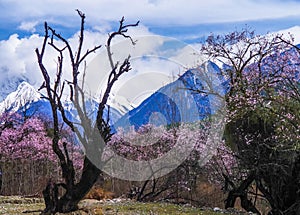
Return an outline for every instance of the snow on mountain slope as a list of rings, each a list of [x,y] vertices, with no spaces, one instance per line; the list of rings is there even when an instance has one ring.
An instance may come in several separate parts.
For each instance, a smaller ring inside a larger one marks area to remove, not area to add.
[[[29,116],[34,115],[39,115],[51,117],[52,116],[50,104],[46,99],[41,98],[42,96],[35,88],[26,82],[23,82],[18,86],[16,91],[10,93],[0,104],[0,114],[6,111],[16,112],[26,110],[25,114]],[[74,121],[78,120],[77,111],[73,104],[69,101],[65,101],[63,105],[64,105],[66,112],[66,116],[70,119],[68,120]],[[86,106],[88,113],[91,117],[95,119],[97,111],[98,103],[93,100],[86,101]],[[122,115],[118,110],[112,107],[110,110],[110,117],[111,123],[117,121]],[[107,117],[107,109],[106,109],[103,117]]]
[[[22,82],[27,81],[26,77],[14,75],[8,75],[5,69],[0,69],[0,102],[1,102],[11,93],[17,90],[18,87]]]
[[[98,106],[99,104],[94,100],[89,100],[85,101],[85,107],[88,117],[94,122],[95,122],[97,114]],[[65,109],[66,113],[66,115],[71,121],[78,122],[79,118],[77,112],[77,111],[72,102],[68,101],[65,101],[63,105]],[[114,123],[121,118],[123,114],[120,113],[119,110],[118,110],[113,107],[111,107],[109,112],[110,114],[109,119],[110,119],[109,123],[112,124]],[[107,119],[107,117],[108,111],[106,107],[104,110],[104,118]]]
[[[133,109],[134,107],[126,98],[115,95],[113,95],[109,97],[108,103],[110,106],[111,107],[119,111],[119,113],[123,115],[127,113],[129,111]]]
[[[300,44],[300,26],[296,26],[286,29],[281,30],[277,32],[274,33],[284,34],[282,35],[288,35],[289,33],[293,35],[295,39],[294,44],[297,45],[295,44]]]
[[[2,113],[6,111],[17,111],[21,108],[33,102],[35,102],[39,100],[41,96],[41,94],[34,89],[31,85],[24,81],[18,87],[16,91],[10,93],[0,104],[0,113]]]

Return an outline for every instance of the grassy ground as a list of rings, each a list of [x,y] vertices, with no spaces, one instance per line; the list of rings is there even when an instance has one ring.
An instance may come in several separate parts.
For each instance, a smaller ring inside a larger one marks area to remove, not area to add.
[[[115,203],[105,202],[105,203],[94,200],[83,200],[79,206],[80,210],[76,212],[70,213],[67,215],[219,215],[223,213],[219,213],[210,211],[205,211],[201,209],[187,206],[180,206],[172,204],[162,203],[141,203],[129,201]],[[40,199],[31,198],[11,197],[6,197],[0,196],[0,215],[19,215],[21,214],[36,215],[40,213],[44,206],[43,201]]]
[[[136,203],[131,203],[112,205],[106,205],[102,207],[103,214],[117,214],[136,215],[134,214],[147,215],[172,215],[199,215],[218,215],[221,213],[217,213],[209,211],[204,211],[196,208],[184,206],[180,206],[172,204],[160,203],[138,203],[134,202]]]
[[[16,196],[0,196],[0,214],[3,215],[19,215],[23,213],[25,211],[32,211],[41,210],[44,206],[44,204],[42,200],[37,198],[23,198]],[[33,213],[25,213],[28,214],[39,214],[39,212]]]

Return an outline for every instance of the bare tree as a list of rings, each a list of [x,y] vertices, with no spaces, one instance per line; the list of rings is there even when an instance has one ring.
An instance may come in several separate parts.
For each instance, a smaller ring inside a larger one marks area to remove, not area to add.
[[[139,22],[132,24],[124,25],[124,17],[120,20],[118,30],[111,33],[107,39],[106,48],[111,68],[108,78],[106,88],[98,106],[95,126],[93,125],[92,120],[88,118],[85,102],[85,93],[83,89],[83,82],[80,84],[79,75],[85,72],[85,59],[101,47],[100,45],[88,50],[84,54],[83,49],[85,25],[85,14],[78,10],[77,12],[81,19],[81,24],[77,49],[74,51],[67,39],[58,33],[45,22],[45,34],[43,43],[41,49],[36,48],[36,53],[40,70],[41,70],[44,80],[42,87],[48,93],[46,98],[50,101],[53,118],[54,133],[53,134],[52,147],[59,160],[63,179],[63,183],[58,183],[50,180],[45,190],[43,191],[46,207],[43,214],[49,214],[57,212],[68,212],[76,210],[79,202],[91,188],[101,174],[101,170],[85,155],[82,173],[78,183],[75,179],[75,170],[65,142],[62,147],[59,143],[61,141],[60,136],[61,129],[60,118],[76,133],[84,148],[85,152],[94,150],[96,147],[100,155],[104,147],[103,145],[97,146],[92,145],[98,140],[90,140],[91,134],[97,133],[104,143],[107,143],[112,136],[109,123],[109,113],[107,118],[104,117],[104,111],[107,106],[107,101],[113,86],[120,76],[131,69],[130,64],[130,55],[121,62],[115,62],[112,55],[111,48],[111,42],[115,37],[120,36],[131,40],[132,44],[135,43],[127,33],[128,28],[137,26]],[[67,91],[73,104],[76,109],[83,130],[79,131],[75,124],[68,118],[62,102],[62,97]],[[54,78],[50,77],[50,74],[43,61],[46,56],[46,47],[51,47],[58,53],[57,62],[57,72]],[[71,62],[72,71],[72,80],[63,80],[63,70],[65,53],[67,54]],[[61,197],[58,192],[59,187],[65,189]],[[63,48],[58,45],[57,41],[61,41]],[[92,138],[98,137],[93,134]]]

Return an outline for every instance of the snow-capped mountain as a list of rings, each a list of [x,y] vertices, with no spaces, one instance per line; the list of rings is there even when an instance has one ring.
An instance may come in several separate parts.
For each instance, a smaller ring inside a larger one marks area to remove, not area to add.
[[[192,69],[187,71],[175,81],[161,88],[146,99],[137,107],[130,111],[117,121],[114,125],[115,128],[121,127],[124,129],[129,129],[132,125],[136,129],[143,125],[150,123],[157,126],[175,124],[181,122],[193,122],[204,118],[215,111],[215,107],[212,106],[213,98],[204,93],[198,92],[201,90],[208,90],[207,85],[209,84],[203,74],[211,74],[210,78],[214,78],[210,84],[213,83],[214,90],[218,90],[219,95],[224,95],[226,90],[226,81],[217,75],[221,74],[218,66],[212,62],[208,62],[195,69]]]
[[[0,114],[6,111],[18,111],[18,110],[31,104],[31,103],[39,101],[41,97],[41,94],[34,89],[31,85],[24,81],[18,86],[16,91],[10,93],[0,104]]]
[[[116,127],[120,126],[124,127],[131,125],[138,127],[149,122],[157,125],[173,123],[181,121],[190,122],[198,118],[204,117],[210,112],[209,103],[209,98],[205,95],[193,92],[193,90],[183,90],[189,88],[201,88],[201,81],[197,78],[193,70],[189,70],[177,80],[161,88],[141,103],[138,107],[134,108],[126,98],[119,98],[114,95],[110,97],[108,102],[112,108],[110,110],[112,122]],[[41,98],[41,95],[32,85],[28,84],[28,77],[9,75],[9,72],[2,68],[0,71],[1,76],[0,85],[0,114],[6,111],[17,111],[25,108],[31,115],[38,113],[50,116],[51,114],[49,102]],[[288,31],[295,36],[295,44],[300,44],[300,25],[274,33],[288,34]],[[214,73],[218,73],[219,68],[225,67],[222,62],[217,65],[210,62],[206,65],[205,69],[210,72]],[[76,119],[76,112],[71,104],[67,102],[64,104],[70,117]],[[91,112],[95,113],[97,103],[93,101],[88,104]]]
[[[43,98],[41,93],[36,90],[33,86],[24,81],[18,86],[16,91],[10,93],[0,104],[0,114],[6,111],[13,112],[20,112],[29,116],[36,115],[45,116],[50,118],[52,113],[51,114],[51,109],[49,101]],[[76,121],[78,119],[77,112],[73,104],[69,101],[65,101],[63,105],[64,105],[66,112],[67,117],[72,121]],[[96,118],[97,109],[98,103],[93,100],[87,100],[85,103],[86,109],[89,116],[94,119]],[[122,115],[118,110],[114,108],[110,108],[110,120],[111,124],[117,121]],[[104,111],[104,117],[107,117],[107,110]]]
[[[0,102],[1,102],[11,93],[17,90],[18,87],[22,82],[27,81],[28,81],[26,77],[13,75],[14,76],[8,76],[7,72],[3,72],[3,70],[0,70],[0,91]]]
[[[219,74],[219,68],[213,62],[209,62],[196,69],[187,71],[175,81],[161,88],[145,100],[136,108],[132,109],[128,101],[123,102],[114,100],[114,98],[110,100],[111,105],[110,112],[110,123],[115,127],[128,127],[128,125],[133,125],[137,128],[144,124],[151,123],[157,125],[168,124],[182,122],[192,122],[199,119],[202,119],[210,113],[211,113],[210,101],[208,96],[197,92],[197,90],[203,88],[204,84],[197,75],[197,72],[201,70],[205,72]],[[0,105],[0,110],[2,114],[5,111],[15,111],[26,110],[26,114],[30,115],[39,114],[43,116],[51,116],[51,108],[49,103],[46,99],[42,99],[41,93],[35,90],[34,87],[26,82],[22,82],[14,92],[10,93]],[[64,105],[67,117],[73,121],[77,121],[78,118],[76,110],[71,102],[65,102]],[[86,107],[88,114],[93,119],[97,118],[96,117],[98,103],[93,100],[88,100],[86,103]],[[107,109],[104,114],[105,118],[107,115]],[[129,107],[133,110],[128,111]]]

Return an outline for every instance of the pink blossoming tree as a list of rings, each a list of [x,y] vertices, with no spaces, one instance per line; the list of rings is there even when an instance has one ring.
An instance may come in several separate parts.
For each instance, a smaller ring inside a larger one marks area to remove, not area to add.
[[[298,195],[299,185],[299,147],[300,133],[299,126],[300,120],[299,116],[300,104],[299,69],[300,58],[298,47],[294,46],[292,36],[274,35],[264,36],[256,35],[247,29],[241,32],[236,32],[223,36],[209,36],[206,43],[201,50],[214,60],[219,60],[226,64],[223,70],[223,75],[228,79],[229,91],[226,99],[228,111],[227,126],[225,137],[226,141],[234,150],[239,165],[240,177],[232,176],[224,171],[223,175],[228,193],[226,201],[226,207],[233,207],[236,200],[239,196],[243,209],[259,214],[255,204],[260,192],[269,203],[272,209],[269,214],[295,214],[299,213],[300,204]],[[251,201],[248,192],[253,185],[257,188]]]
[[[192,125],[183,123],[176,126],[164,126],[156,127],[150,124],[145,125],[136,130],[132,129],[128,132],[124,132],[121,128],[118,133],[113,135],[111,141],[108,143],[108,147],[112,148],[114,152],[127,159],[138,161],[150,161],[154,159],[158,159],[173,148],[177,143],[181,151],[186,150],[187,142],[194,142],[193,148],[189,154],[181,164],[174,166],[172,171],[161,177],[155,177],[155,172],[146,180],[140,183],[138,188],[134,187],[129,194],[129,196],[139,201],[170,200],[186,202],[198,205],[200,200],[197,197],[197,182],[202,177],[206,175],[215,183],[221,184],[222,179],[222,173],[219,168],[225,168],[229,172],[233,172],[236,165],[236,161],[230,148],[226,146],[224,141],[216,144],[207,140],[210,133],[210,123],[206,121],[202,121]],[[159,171],[163,169],[170,168],[171,160],[161,163]]]
[[[34,194],[39,191],[40,188],[38,184],[36,189],[31,189],[25,187],[35,188],[24,182],[32,179],[31,183],[38,183],[39,177],[50,177],[50,172],[52,172],[53,177],[57,176],[61,173],[57,167],[58,160],[52,150],[51,143],[51,128],[48,123],[37,117],[25,117],[17,113],[5,113],[1,115],[0,122],[1,122],[0,131],[0,149],[2,172],[2,188],[1,190],[3,194],[21,194],[25,195]],[[64,136],[59,144],[62,145],[64,141],[71,152],[72,157],[76,158],[74,161],[75,168],[79,170],[83,167],[80,161],[81,153],[78,147],[72,144],[70,132],[65,129],[63,137]],[[14,189],[8,185],[16,181]],[[11,174],[19,174],[19,177],[10,177]],[[29,175],[29,169],[33,171],[33,175]],[[18,173],[14,171],[20,171]],[[17,192],[17,187],[19,187]]]

